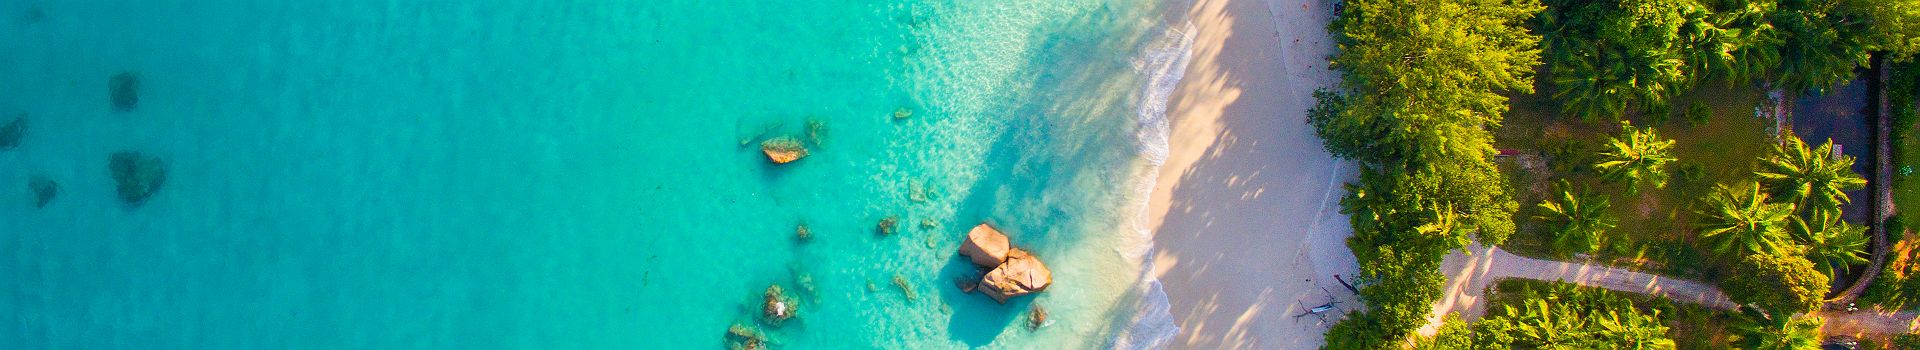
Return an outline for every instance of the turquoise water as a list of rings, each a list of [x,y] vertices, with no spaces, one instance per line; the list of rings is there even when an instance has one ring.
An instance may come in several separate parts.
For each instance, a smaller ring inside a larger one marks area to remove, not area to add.
[[[762,327],[781,348],[1097,347],[1121,332],[1137,300],[1139,175],[1151,170],[1153,122],[1142,122],[1143,88],[1160,77],[1142,59],[1165,44],[1160,10],[1149,0],[707,1],[51,1],[0,2],[0,97],[0,116],[27,114],[32,128],[20,147],[0,153],[0,287],[0,344],[23,348],[716,348],[733,323]],[[968,226],[993,221],[1054,268],[1054,288],[1003,306],[952,286],[970,268],[952,253]],[[137,208],[116,201],[106,155],[119,150],[145,151],[167,161],[167,183]],[[810,123],[825,126],[811,157],[785,166],[770,166],[751,144],[770,136],[805,135]],[[777,282],[800,297],[800,317],[777,328],[755,324],[760,292]],[[127,70],[142,76],[141,103],[133,112],[115,113],[108,103],[107,77]],[[57,180],[62,194],[44,209],[34,209],[26,183],[34,175]],[[1032,302],[1046,306],[1053,322],[1028,331],[1024,314]],[[901,233],[875,235],[878,219],[899,216]],[[810,225],[814,240],[793,239],[799,223]],[[891,283],[895,275],[908,282],[915,300]],[[914,111],[903,121],[891,117],[899,107]]]

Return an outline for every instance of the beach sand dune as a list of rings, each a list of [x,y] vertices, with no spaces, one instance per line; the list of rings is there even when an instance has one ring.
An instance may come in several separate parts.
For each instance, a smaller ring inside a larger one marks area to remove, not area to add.
[[[1190,6],[1171,6],[1196,31],[1191,64],[1170,105],[1170,153],[1161,170],[1148,208],[1149,226],[1155,233],[1154,274],[1163,283],[1181,335],[1170,345],[1175,348],[1226,349],[1315,349],[1323,343],[1322,333],[1340,315],[1294,317],[1333,298],[1342,301],[1346,311],[1358,307],[1357,297],[1333,278],[1334,273],[1349,277],[1358,269],[1343,241],[1350,233],[1345,217],[1337,213],[1342,184],[1355,176],[1354,167],[1327,154],[1304,119],[1315,89],[1335,85],[1338,77],[1325,66],[1333,45],[1325,30],[1331,15],[1330,3],[1320,0],[1193,0]]]

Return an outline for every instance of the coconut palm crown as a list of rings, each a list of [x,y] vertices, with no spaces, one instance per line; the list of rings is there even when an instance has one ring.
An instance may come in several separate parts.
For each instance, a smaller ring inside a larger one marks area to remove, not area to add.
[[[1641,183],[1651,183],[1657,188],[1665,188],[1668,181],[1667,166],[1676,159],[1670,153],[1675,141],[1660,138],[1654,128],[1634,128],[1631,124],[1623,123],[1621,134],[1611,139],[1601,157],[1594,167],[1607,181],[1627,181],[1630,192],[1637,192]]]
[[[1797,205],[1801,210],[1838,212],[1840,207],[1851,201],[1844,191],[1864,188],[1866,181],[1850,169],[1855,159],[1844,155],[1835,155],[1831,140],[1813,149],[1797,138],[1787,137],[1786,141],[1776,146],[1772,155],[1763,159],[1755,173],[1766,188],[1776,200]]]
[[[1755,183],[1749,182],[1732,186],[1721,186],[1706,198],[1705,207],[1700,213],[1699,237],[1706,242],[1711,250],[1724,254],[1737,252],[1746,254],[1776,252],[1786,244],[1785,229],[1794,208],[1793,204],[1768,202],[1769,196]]]

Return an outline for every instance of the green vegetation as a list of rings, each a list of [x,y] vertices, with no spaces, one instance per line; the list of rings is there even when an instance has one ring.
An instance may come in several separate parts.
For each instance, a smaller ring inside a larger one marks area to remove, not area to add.
[[[1812,148],[1791,136],[1770,135],[1774,120],[1756,118],[1766,88],[1819,92],[1852,76],[1874,51],[1902,60],[1920,51],[1920,3],[1909,0],[1701,0],[1541,1],[1349,0],[1330,26],[1339,49],[1331,63],[1345,78],[1339,87],[1316,92],[1317,103],[1307,118],[1332,154],[1359,162],[1364,168],[1340,204],[1354,227],[1349,243],[1360,263],[1359,292],[1370,308],[1335,325],[1326,336],[1332,349],[1396,349],[1425,320],[1446,279],[1438,270],[1442,256],[1475,240],[1525,255],[1564,257],[1582,253],[1594,260],[1716,282],[1736,301],[1754,306],[1744,323],[1693,312],[1677,323],[1641,303],[1571,288],[1519,289],[1477,325],[1450,320],[1438,337],[1414,342],[1415,348],[1724,348],[1729,324],[1739,343],[1752,348],[1796,348],[1817,337],[1821,318],[1793,316],[1819,307],[1832,279],[1865,260],[1863,227],[1837,219],[1849,191],[1865,184],[1847,158],[1833,159],[1831,143]],[[1494,145],[1524,150],[1513,162],[1493,163]],[[1910,292],[1882,292],[1889,300],[1920,295],[1920,281]],[[1917,115],[1907,107],[1901,134]],[[1552,98],[1531,96],[1537,85]],[[1909,273],[1888,273],[1903,283]],[[1514,216],[1533,219],[1516,225]]]
[[[1820,344],[1821,334],[1819,329],[1824,322],[1821,318],[1812,316],[1794,317],[1782,315],[1771,316],[1751,308],[1741,308],[1741,318],[1732,329],[1735,336],[1735,344],[1739,349],[1760,350],[1792,350],[1817,349]]]
[[[1520,280],[1505,280],[1498,283],[1489,293],[1489,311],[1478,323],[1468,324],[1451,315],[1433,337],[1415,340],[1413,349],[1724,349],[1729,345],[1721,325],[1732,324],[1737,315],[1690,304],[1677,304],[1666,298],[1577,286],[1569,283]]]
[[[1473,343],[1478,347],[1496,349],[1530,348],[1545,349],[1590,349],[1613,348],[1638,349],[1674,348],[1675,344],[1662,320],[1660,310],[1643,310],[1635,307],[1630,299],[1602,290],[1579,288],[1571,284],[1557,283],[1539,289],[1523,287],[1510,292],[1503,289],[1485,317],[1473,326]]]
[[[1606,150],[1600,153],[1601,160],[1593,166],[1605,180],[1628,183],[1629,192],[1637,194],[1641,183],[1651,183],[1657,188],[1665,188],[1668,182],[1667,166],[1676,159],[1669,153],[1675,141],[1660,138],[1653,127],[1636,129],[1629,124],[1623,124],[1620,136],[1610,139]]]
[[[1829,278],[1814,268],[1813,263],[1802,257],[1775,253],[1746,254],[1733,269],[1733,273],[1722,284],[1722,290],[1729,298],[1738,303],[1755,305],[1771,313],[1786,315],[1814,311],[1818,309],[1827,290]]]
[[[1538,206],[1541,214],[1535,218],[1549,223],[1550,229],[1554,236],[1553,243],[1556,248],[1564,250],[1590,253],[1601,249],[1601,240],[1615,224],[1615,220],[1607,211],[1610,205],[1606,197],[1584,189],[1575,190],[1567,181],[1560,182],[1560,194],[1556,201],[1542,201]]]
[[[1766,79],[1795,91],[1820,91],[1852,77],[1854,69],[1865,65],[1871,51],[1887,51],[1901,58],[1913,54],[1920,45],[1915,38],[1920,36],[1920,6],[1903,0],[1639,0],[1610,1],[1550,0],[1537,26],[1545,37],[1549,71],[1563,110],[1586,119],[1622,118],[1631,104],[1652,111],[1665,111],[1670,100],[1708,77],[1734,84]]]
[[[1351,0],[1329,27],[1339,47],[1332,64],[1344,77],[1341,87],[1315,93],[1320,103],[1308,112],[1308,120],[1332,154],[1363,163],[1362,176],[1341,202],[1343,212],[1349,215],[1354,233],[1348,244],[1361,264],[1361,296],[1370,306],[1369,311],[1348,317],[1328,331],[1329,349],[1377,349],[1399,346],[1410,332],[1423,325],[1433,302],[1440,296],[1444,279],[1437,269],[1446,252],[1466,246],[1469,235],[1489,244],[1501,243],[1514,231],[1513,214],[1518,207],[1494,163],[1491,128],[1499,126],[1508,103],[1501,91],[1531,92],[1531,76],[1538,61],[1537,38],[1522,27],[1541,6],[1528,0]]]
[[[1819,266],[1829,276],[1839,276],[1853,265],[1867,263],[1867,259],[1864,255],[1869,238],[1865,235],[1866,227],[1851,224],[1840,220],[1837,213],[1817,211],[1809,213],[1804,218],[1799,216],[1792,217],[1789,225],[1791,236],[1805,246],[1805,256]]]
[[[1699,236],[1715,252],[1732,256],[1738,254],[1762,254],[1780,251],[1785,241],[1785,229],[1794,209],[1791,204],[1769,203],[1769,196],[1762,191],[1757,183],[1745,183],[1740,185],[1724,186],[1705,199],[1706,207],[1702,212]]]
[[[1837,214],[1841,206],[1850,202],[1844,191],[1865,188],[1866,180],[1850,170],[1854,161],[1852,157],[1843,155],[1835,158],[1831,140],[1812,150],[1797,138],[1786,138],[1784,144],[1777,146],[1773,156],[1763,159],[1756,174],[1760,180],[1776,199],[1786,203],[1793,203],[1804,211],[1819,211]]]

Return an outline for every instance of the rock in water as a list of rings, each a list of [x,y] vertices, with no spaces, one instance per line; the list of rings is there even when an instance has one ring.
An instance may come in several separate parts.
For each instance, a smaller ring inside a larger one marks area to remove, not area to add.
[[[730,349],[765,349],[765,338],[759,332],[744,325],[738,324],[734,324],[729,328],[725,338]]]
[[[1052,283],[1050,270],[1035,257],[1023,250],[1013,249],[1004,263],[990,272],[983,279],[979,288],[999,302],[1005,303],[1007,299],[1045,290]]]
[[[28,183],[28,187],[35,197],[35,204],[36,208],[43,208],[53,200],[58,195],[58,186],[56,182],[49,178],[41,176],[33,176]]]
[[[110,77],[109,86],[111,104],[115,112],[129,112],[137,108],[139,101],[140,78],[136,72],[123,72]]]
[[[812,237],[811,231],[806,224],[802,223],[797,226],[796,233],[796,238],[802,241],[810,241]]]
[[[110,155],[109,166],[111,173],[117,184],[117,191],[120,199],[129,204],[136,205],[141,204],[163,185],[165,181],[165,164],[158,158],[135,151],[122,151]]]
[[[802,142],[791,137],[785,136],[764,140],[761,145],[762,150],[769,160],[777,164],[785,164],[796,161],[809,155],[809,153]]]
[[[875,231],[881,235],[890,235],[896,232],[898,224],[898,217],[894,216],[890,216],[879,220]]]
[[[797,311],[792,299],[785,296],[784,291],[778,284],[769,286],[764,295],[763,315],[770,325],[778,326],[785,321],[793,317]]]
[[[1038,302],[1032,304],[1029,313],[1029,326],[1030,330],[1036,330],[1047,323],[1048,313]]]
[[[1011,247],[1008,237],[989,225],[983,223],[973,228],[968,234],[967,238],[959,248],[960,254],[969,257],[974,264],[989,269],[996,268],[1006,261]]]
[[[26,135],[27,131],[27,121],[25,115],[20,115],[0,128],[0,150],[7,150],[17,147],[22,141]]]
[[[912,287],[902,275],[896,274],[892,276],[892,283],[902,291],[908,301],[917,300],[917,294]]]

